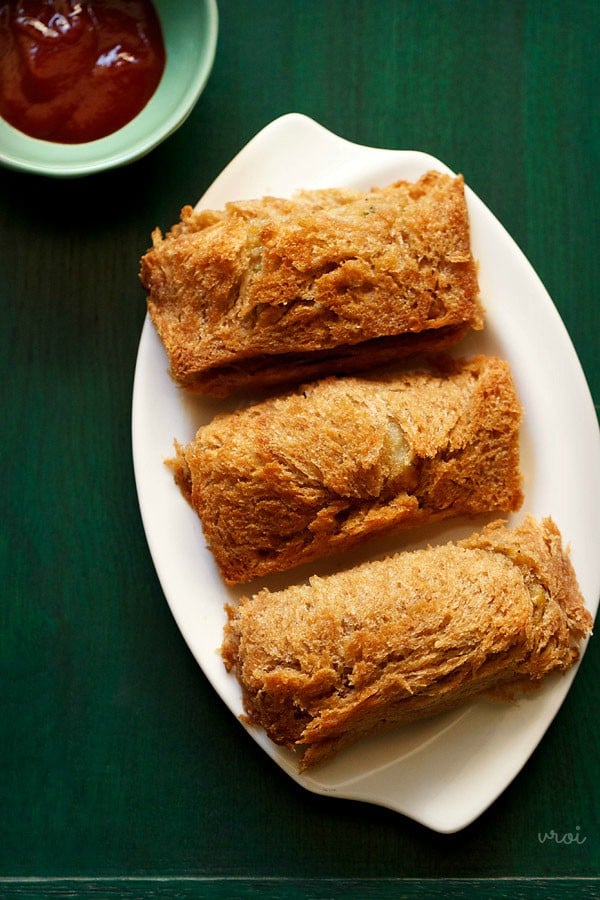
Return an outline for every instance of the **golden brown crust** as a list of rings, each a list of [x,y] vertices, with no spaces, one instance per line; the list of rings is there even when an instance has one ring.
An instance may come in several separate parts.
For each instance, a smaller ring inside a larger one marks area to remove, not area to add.
[[[498,522],[465,541],[398,555],[277,592],[263,590],[230,612],[222,650],[225,666],[237,676],[243,690],[245,708],[251,722],[264,728],[273,741],[302,752],[301,769],[314,765],[365,735],[443,711],[502,686],[534,685],[550,672],[567,670],[578,657],[578,643],[592,626],[556,525],[549,519],[538,522],[529,516],[515,531]]]
[[[336,371],[355,371],[414,353],[449,347],[471,328],[482,328],[476,269],[472,256],[463,179],[431,171],[414,184],[403,182],[366,192],[337,190],[302,192],[292,200],[272,198],[228,204],[223,212],[182,210],[182,220],[163,238],[158,230],[153,233],[153,246],[141,260],[141,279],[148,293],[148,310],[167,351],[174,380],[188,390],[222,396],[242,387],[290,383]]]
[[[519,429],[521,409],[506,362],[481,356],[468,361],[447,361],[448,371],[419,371],[374,378],[330,378],[216,418],[186,447],[178,447],[173,465],[176,480],[203,523],[205,537],[227,583],[248,581],[348,548],[372,536],[451,516],[517,510],[522,500],[519,461]]]

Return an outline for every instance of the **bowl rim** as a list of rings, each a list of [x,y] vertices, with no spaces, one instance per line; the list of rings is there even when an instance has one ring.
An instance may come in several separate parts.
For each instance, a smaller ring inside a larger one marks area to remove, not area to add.
[[[1,128],[23,139],[24,143],[41,149],[47,147],[51,154],[59,154],[54,158],[45,160],[22,157],[0,146],[0,164],[13,170],[54,177],[74,177],[92,174],[133,162],[147,154],[177,130],[189,116],[206,85],[213,67],[217,47],[219,24],[217,0],[200,0],[204,7],[203,12],[206,17],[206,29],[201,46],[203,50],[195,74],[186,90],[177,104],[164,119],[159,128],[145,132],[139,137],[134,136],[131,144],[112,149],[116,139],[127,128],[132,127],[144,110],[128,123],[115,132],[97,140],[75,144],[46,141],[25,135],[0,117]],[[97,151],[89,156],[94,146]]]

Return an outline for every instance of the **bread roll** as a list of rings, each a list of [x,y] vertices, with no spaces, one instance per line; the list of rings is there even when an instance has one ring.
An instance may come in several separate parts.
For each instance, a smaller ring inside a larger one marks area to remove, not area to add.
[[[539,523],[529,516],[515,531],[497,523],[459,543],[404,553],[273,593],[265,589],[230,612],[222,651],[226,667],[240,679],[248,720],[264,729],[274,742],[299,751],[302,770],[328,758],[360,737],[446,710],[486,692],[509,686],[512,691],[538,683],[548,672],[567,670],[578,657],[577,644],[591,628],[592,620],[583,603],[571,565],[561,545],[560,533],[550,518]]]
[[[185,447],[177,446],[177,457],[170,462],[177,482],[202,521],[205,537],[227,584],[244,582],[352,547],[370,537],[452,516],[516,510],[522,501],[519,461],[519,429],[521,410],[507,363],[498,359],[479,356],[469,361],[449,362],[447,371],[420,371],[379,378],[329,378],[214,419]]]
[[[168,354],[172,377],[183,389],[223,397],[238,389],[297,383],[325,374],[353,371],[396,360],[410,354],[448,347],[472,328],[482,328],[476,268],[472,257],[463,179],[431,171],[415,183],[401,182],[367,192],[334,189],[302,192],[292,200],[272,198],[228,204],[224,211],[195,211],[186,206],[180,221],[164,238],[158,230],[153,233],[153,247],[141,259],[141,280],[148,293],[148,310]]]

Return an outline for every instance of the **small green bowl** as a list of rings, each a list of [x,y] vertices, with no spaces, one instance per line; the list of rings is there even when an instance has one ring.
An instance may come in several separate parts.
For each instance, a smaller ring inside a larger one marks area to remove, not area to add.
[[[82,176],[130,163],[146,154],[173,133],[188,117],[206,84],[214,62],[218,31],[218,13],[216,0],[155,0],[155,7],[160,18],[166,49],[166,64],[162,79],[155,93],[143,110],[128,124],[107,137],[80,144],[65,144],[35,139],[19,131],[0,118],[0,164],[26,172],[58,177]]]

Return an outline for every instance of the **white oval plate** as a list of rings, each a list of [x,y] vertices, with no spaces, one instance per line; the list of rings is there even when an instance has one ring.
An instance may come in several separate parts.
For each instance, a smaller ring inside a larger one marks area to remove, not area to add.
[[[522,513],[553,517],[571,548],[571,555],[588,608],[595,615],[600,589],[600,557],[596,549],[600,527],[600,433],[589,390],[570,339],[548,294],[523,254],[481,200],[467,189],[474,255],[480,263],[480,285],[486,313],[486,330],[460,344],[459,353],[494,352],[509,360],[526,414],[522,434],[525,501]],[[273,745],[259,729],[246,729],[268,755],[296,782],[314,792],[367,801],[392,808],[437,831],[449,834],[468,825],[498,797],[525,764],[559,709],[576,673],[574,668],[566,676],[549,678],[539,691],[513,704],[478,702],[436,718],[363,741],[313,772],[299,776],[292,753]],[[185,443],[219,410],[234,404],[187,397],[169,380],[166,355],[149,319],[145,319],[135,373],[132,418],[133,456],[140,507],[148,543],[161,584],[176,622],[200,667],[235,716],[242,714],[241,694],[236,680],[226,672],[218,652],[225,620],[224,604],[243,593],[253,593],[257,585],[238,591],[226,589],[207,550],[198,518],[181,497],[163,460],[173,454],[173,438]],[[288,196],[298,189],[348,186],[364,189],[401,179],[414,180],[430,168],[450,172],[444,164],[425,153],[368,148],[342,140],[305,116],[290,113],[269,124],[232,160],[197,205],[220,209],[226,201],[271,195]],[[375,543],[365,549],[311,568],[322,572],[397,548],[410,548],[467,536],[482,524],[462,521]],[[306,567],[290,575],[262,581],[273,588],[304,579],[312,570]]]

